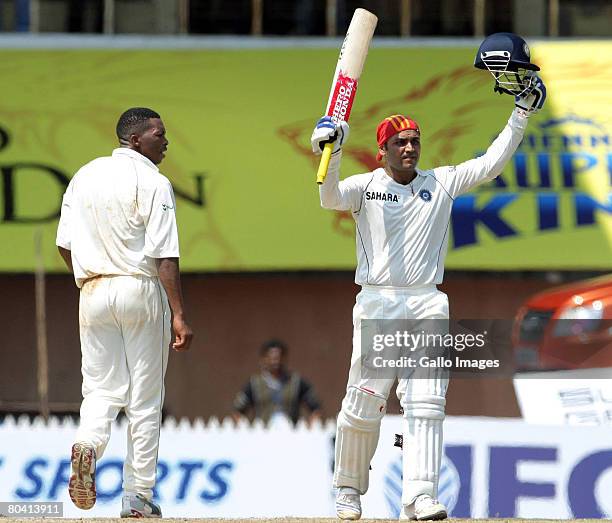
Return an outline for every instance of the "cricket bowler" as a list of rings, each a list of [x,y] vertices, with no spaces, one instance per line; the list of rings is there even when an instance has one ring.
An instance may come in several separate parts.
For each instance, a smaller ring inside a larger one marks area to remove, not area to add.
[[[127,454],[123,469],[123,489],[121,517],[161,518],[161,509],[152,499],[156,478],[165,375],[171,338],[171,325],[174,330],[173,350],[184,351],[190,347],[193,334],[185,316],[178,263],[179,249],[173,189],[168,179],[159,172],[158,166],[164,158],[168,144],[165,128],[159,114],[149,108],[130,108],[120,116],[116,128],[119,145],[110,156],[98,158],[83,166],[71,180],[63,197],[56,243],[80,290],[79,317],[83,380],[79,427],[71,453],[71,475],[68,488],[71,499],[79,509],[92,509],[96,500],[95,461],[101,458],[110,438],[111,424],[123,408],[128,421]]]

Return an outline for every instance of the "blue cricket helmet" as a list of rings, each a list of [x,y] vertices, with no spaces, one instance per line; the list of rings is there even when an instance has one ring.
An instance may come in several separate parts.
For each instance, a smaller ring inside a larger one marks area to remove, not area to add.
[[[524,39],[513,33],[500,32],[489,35],[481,44],[475,57],[474,66],[479,69],[488,70],[493,76],[495,80],[494,90],[500,93],[506,93],[515,96],[524,95],[532,89],[534,72],[541,70],[538,66],[531,62],[530,51],[528,46]]]

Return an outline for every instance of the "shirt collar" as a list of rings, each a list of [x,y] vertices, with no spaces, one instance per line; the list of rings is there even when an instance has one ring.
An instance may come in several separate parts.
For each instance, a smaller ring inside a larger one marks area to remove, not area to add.
[[[140,161],[144,163],[151,168],[152,168],[159,173],[159,168],[152,162],[148,158],[134,150],[126,147],[121,147],[113,150],[112,152],[112,156],[127,156],[133,159]]]
[[[408,190],[412,190],[411,185],[420,177],[427,177],[430,173],[429,171],[425,171],[418,168],[414,169],[417,175],[414,179],[410,184],[404,185],[400,184],[394,180],[391,176],[390,177],[382,166],[376,170],[380,173],[381,178],[387,183],[394,186]]]

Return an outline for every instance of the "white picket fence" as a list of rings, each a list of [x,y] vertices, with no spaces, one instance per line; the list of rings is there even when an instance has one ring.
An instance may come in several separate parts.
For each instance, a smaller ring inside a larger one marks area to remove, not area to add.
[[[157,496],[166,517],[333,517],[332,476],[334,421],[316,422],[311,426],[302,421],[296,428],[285,422],[266,428],[261,422],[236,424],[230,419],[189,420],[168,418],[163,425],[159,455]],[[612,498],[606,494],[612,491],[612,441],[605,427],[557,427],[530,425],[519,419],[451,418],[445,421],[445,455],[442,466],[439,495],[456,517],[513,517],[536,518],[607,517],[612,516]],[[64,503],[64,515],[71,517],[102,517],[118,515],[121,492],[121,473],[126,444],[126,421],[116,423],[106,452],[98,464],[98,502],[90,512],[77,510],[68,499],[66,488],[69,472],[68,454],[77,428],[72,419],[31,420],[23,416],[18,418],[7,417],[0,427],[0,501],[58,501]],[[365,517],[392,518],[398,515],[401,491],[401,451],[393,446],[394,433],[401,431],[401,417],[388,415],[383,422],[379,447],[372,463],[370,489],[363,501]]]

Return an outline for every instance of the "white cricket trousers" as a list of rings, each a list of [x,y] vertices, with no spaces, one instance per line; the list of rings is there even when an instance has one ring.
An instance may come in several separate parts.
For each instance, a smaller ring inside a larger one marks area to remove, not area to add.
[[[110,437],[111,425],[123,407],[128,420],[127,454],[123,470],[123,490],[128,493],[139,493],[150,499],[155,485],[162,406],[164,397],[164,376],[166,371],[170,338],[170,312],[166,294],[158,279],[144,276],[102,276],[86,281],[80,291],[79,314],[83,381],[82,388],[83,400],[80,412],[80,423],[76,440],[93,444],[98,459],[102,456]]]
[[[334,487],[347,486],[355,488],[363,494],[367,491],[369,482],[369,465],[377,446],[381,420],[386,410],[386,401],[392,387],[398,377],[397,395],[403,410],[403,481],[402,504],[411,505],[420,493],[436,497],[442,450],[442,425],[448,381],[448,371],[441,369],[418,369],[411,378],[406,379],[405,371],[386,368],[379,376],[362,373],[362,332],[368,332],[362,324],[365,319],[388,320],[435,320],[435,329],[448,329],[449,308],[447,296],[433,285],[414,288],[364,286],[357,296],[353,312],[353,349],[346,393],[338,419]],[[419,350],[413,356],[420,358]],[[384,444],[392,445],[391,441]]]

